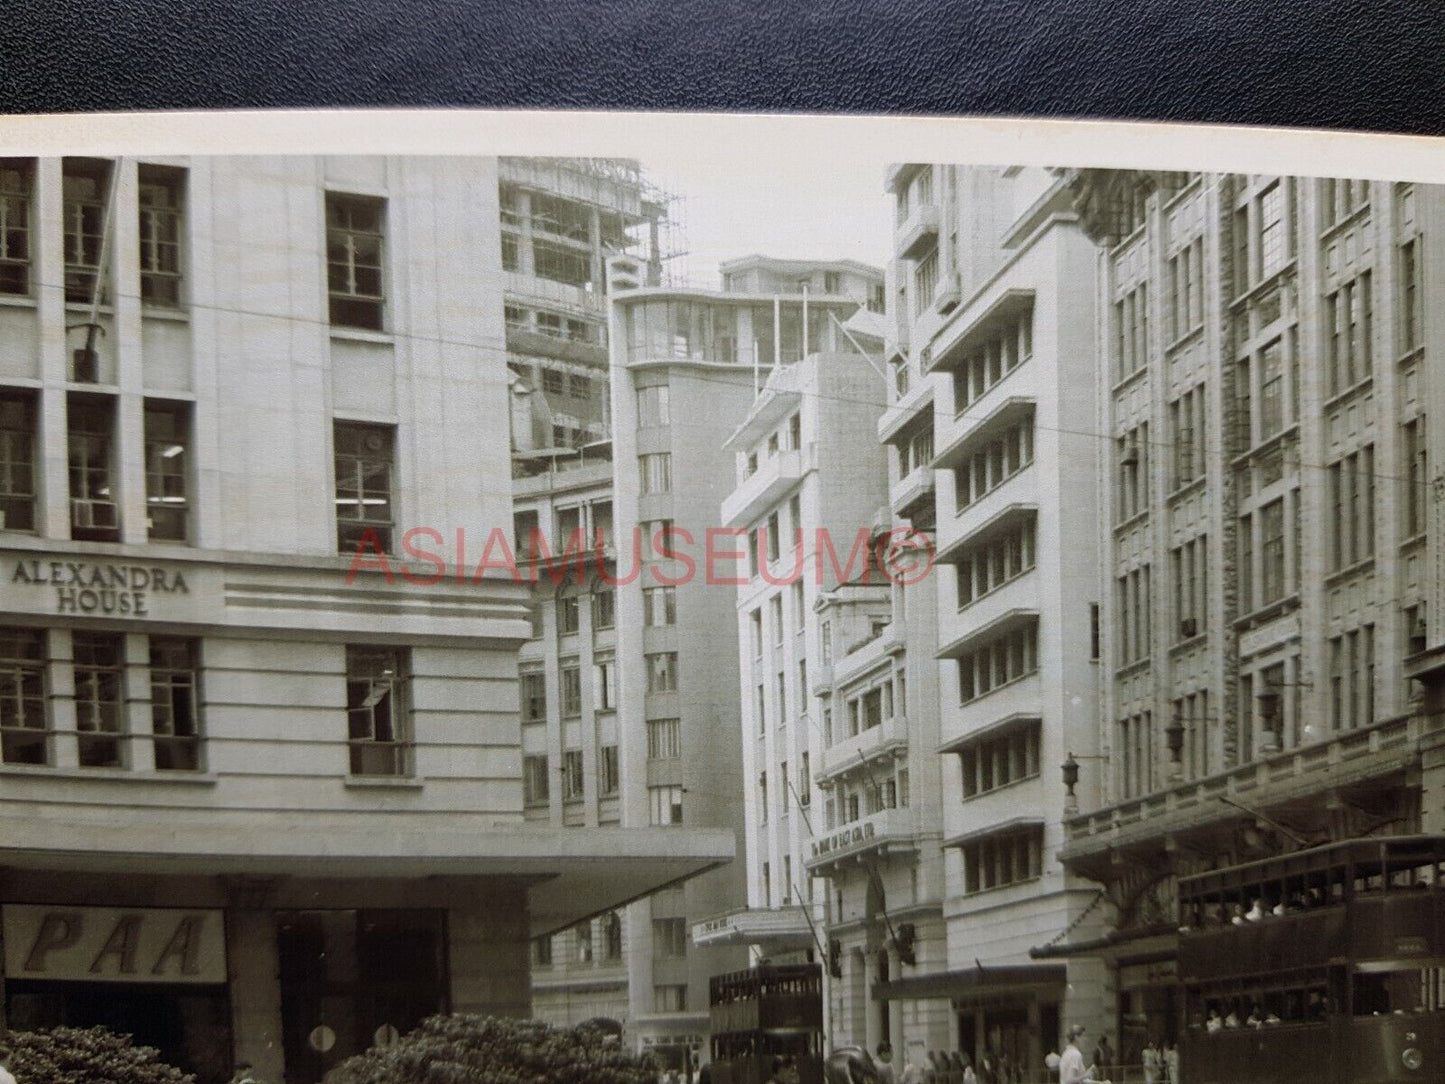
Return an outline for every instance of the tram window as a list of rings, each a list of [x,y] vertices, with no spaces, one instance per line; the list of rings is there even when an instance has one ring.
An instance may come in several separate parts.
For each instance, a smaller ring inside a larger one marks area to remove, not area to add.
[[[1354,982],[1354,1011],[1356,1016],[1365,1016],[1438,1011],[1445,1006],[1445,968],[1412,968],[1406,969],[1356,974]]]

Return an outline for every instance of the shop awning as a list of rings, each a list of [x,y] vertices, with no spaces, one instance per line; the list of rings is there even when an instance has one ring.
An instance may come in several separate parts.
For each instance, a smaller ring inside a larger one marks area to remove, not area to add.
[[[352,880],[448,877],[509,880],[528,886],[531,935],[550,934],[731,862],[735,854],[735,836],[731,829],[673,827],[639,828],[572,828],[490,821],[478,826],[474,817],[450,816],[444,828],[435,817],[360,813],[259,814],[248,811],[191,810],[181,818],[164,809],[132,808],[123,816],[74,814],[70,818],[0,815],[0,867],[108,875],[203,876]]]
[[[872,988],[875,997],[881,1000],[966,999],[971,997],[1029,993],[1062,987],[1066,983],[1067,967],[1061,964],[1012,964],[1008,965],[983,966],[875,983]]]

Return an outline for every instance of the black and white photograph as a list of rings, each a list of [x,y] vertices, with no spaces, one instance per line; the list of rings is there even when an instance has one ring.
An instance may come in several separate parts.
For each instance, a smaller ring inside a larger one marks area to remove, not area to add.
[[[882,118],[363,112],[0,118],[0,1083],[85,1084],[1428,1084],[1445,1076],[1445,324],[1445,150],[1438,139],[1112,123]]]

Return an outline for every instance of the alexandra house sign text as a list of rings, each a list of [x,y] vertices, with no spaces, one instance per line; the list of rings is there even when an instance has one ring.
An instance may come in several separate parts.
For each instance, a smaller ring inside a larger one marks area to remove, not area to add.
[[[67,981],[151,983],[221,984],[226,981],[225,935],[221,910],[104,908],[6,904],[2,910],[6,977]]]
[[[130,616],[148,616],[151,599],[156,595],[190,595],[190,589],[182,572],[149,565],[63,560],[22,559],[15,562],[9,581],[12,586],[52,590],[54,594],[55,612],[60,614]]]

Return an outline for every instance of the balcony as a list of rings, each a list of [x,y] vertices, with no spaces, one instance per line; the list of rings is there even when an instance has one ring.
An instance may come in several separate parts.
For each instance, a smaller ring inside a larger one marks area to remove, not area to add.
[[[905,715],[897,714],[836,743],[823,752],[815,780],[820,786],[830,784],[840,777],[869,765],[878,760],[906,757],[908,745],[908,723]],[[835,729],[841,724],[834,718]]]
[[[895,193],[908,184],[912,177],[925,167],[923,163],[896,163],[888,166],[885,172],[885,190],[890,193]]]
[[[563,307],[581,315],[591,316],[595,319],[599,313],[605,312],[606,300],[604,295],[576,286],[518,272],[503,272],[503,294],[508,297],[546,301],[549,308]]]
[[[813,944],[812,930],[803,904],[793,904],[770,908],[752,907],[736,908],[704,919],[692,925],[692,941],[699,946],[764,944],[777,951],[786,951],[793,948],[807,948]]]
[[[994,687],[991,691],[963,704],[958,702],[958,683],[955,669],[941,678],[943,710],[941,715],[940,738],[945,745],[952,746],[975,738],[1018,718],[1038,718],[1043,700],[1043,688],[1040,676],[1036,671],[1008,684]]]
[[[789,490],[801,481],[805,468],[802,454],[797,450],[779,451],[769,458],[724,500],[721,507],[722,525],[728,527],[747,527],[778,502]]]
[[[895,516],[911,520],[924,504],[931,515],[935,486],[932,466],[923,465],[916,468],[895,483],[890,488],[890,507]]]
[[[994,334],[999,327],[1026,315],[1034,307],[1035,295],[1034,290],[1010,287],[1002,290],[988,301],[972,318],[965,318],[955,325],[951,337],[937,343],[932,364],[926,368],[927,372],[951,371],[963,363]],[[972,302],[968,308],[975,308]]]
[[[1037,614],[1040,600],[1039,578],[1035,567],[1023,571],[960,609],[954,610],[948,606],[941,607],[939,626],[939,637],[950,644],[972,638],[977,631],[1001,628],[1008,624],[1016,624],[1019,615]]]
[[[744,451],[761,441],[786,421],[800,407],[802,370],[798,365],[774,367],[742,423],[730,436],[724,446],[729,451]]]
[[[926,414],[931,416],[934,397],[933,381],[925,379],[911,379],[910,384],[884,412],[879,419],[877,428],[879,443],[891,443],[912,422]]]
[[[898,230],[896,247],[898,255],[904,259],[916,259],[937,244],[941,216],[938,206],[934,204],[920,204],[912,207]]]
[[[845,860],[868,854],[883,856],[893,853],[914,854],[920,850],[920,829],[916,811],[910,808],[883,810],[842,826],[836,830],[815,835],[809,843],[809,853],[803,865],[814,875],[825,875]]]
[[[952,551],[959,539],[976,539],[1010,508],[1017,505],[1026,506],[1033,504],[1038,491],[1034,479],[1035,464],[1030,463],[1006,478],[963,509],[957,510],[951,524],[940,529],[940,544]]]

